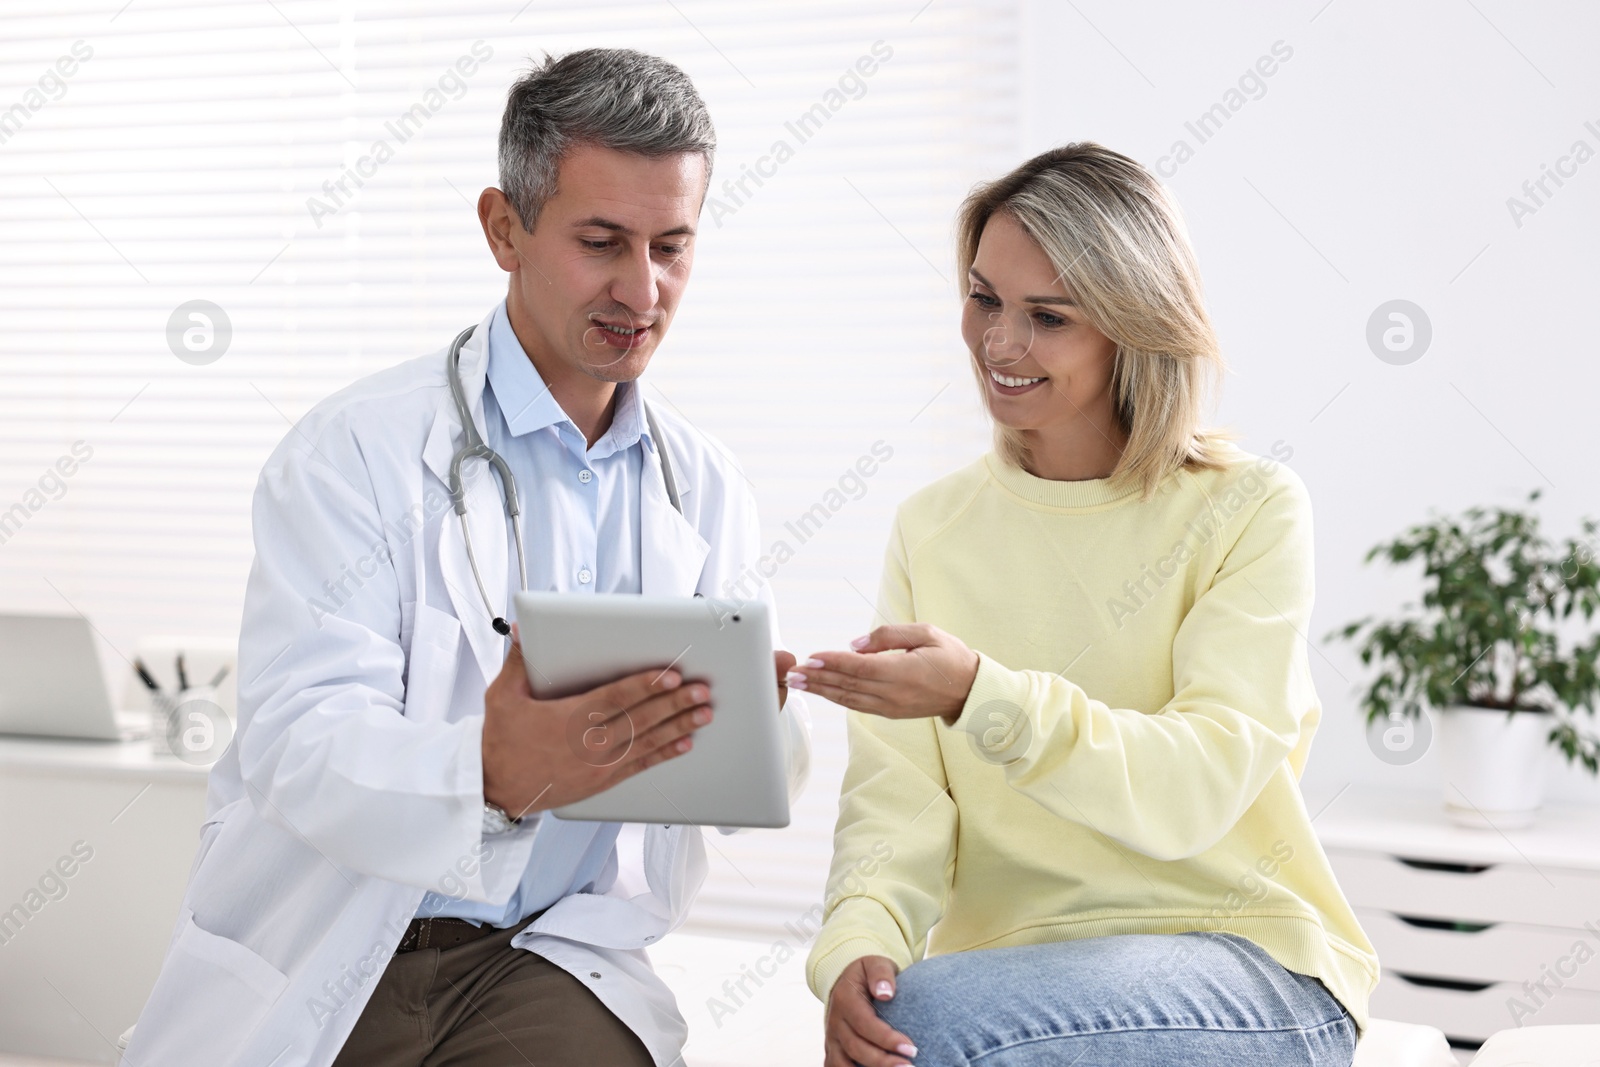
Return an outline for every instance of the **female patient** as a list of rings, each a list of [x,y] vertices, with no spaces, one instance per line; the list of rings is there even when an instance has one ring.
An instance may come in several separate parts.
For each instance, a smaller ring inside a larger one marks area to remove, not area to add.
[[[1191,247],[1175,204],[1147,171],[1123,155],[1087,142],[1049,151],[971,194],[958,217],[958,259],[966,290],[962,330],[996,435],[995,452],[918,492],[900,507],[887,551],[879,609],[885,623],[843,651],[819,653],[791,675],[791,683],[854,710],[825,922],[807,961],[810,986],[827,1004],[826,1065],[1022,1065],[1349,1064],[1379,970],[1373,949],[1336,885],[1297,786],[1320,713],[1304,644],[1314,595],[1310,501],[1280,442],[1269,457],[1251,456],[1200,424],[1207,383],[1222,365]]]

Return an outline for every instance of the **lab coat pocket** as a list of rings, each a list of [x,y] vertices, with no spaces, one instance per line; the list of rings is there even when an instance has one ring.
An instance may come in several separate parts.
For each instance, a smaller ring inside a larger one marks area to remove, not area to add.
[[[180,927],[163,968],[161,977],[143,1012],[134,1039],[155,1040],[159,1048],[184,1051],[184,1063],[227,1064],[290,983],[286,976],[257,954],[236,941],[205,931],[195,924],[192,911],[185,909],[180,920]]]
[[[448,718],[451,694],[460,661],[461,623],[453,615],[419,602],[414,607],[414,619],[409,642],[405,700],[405,713],[408,718],[424,721]]]

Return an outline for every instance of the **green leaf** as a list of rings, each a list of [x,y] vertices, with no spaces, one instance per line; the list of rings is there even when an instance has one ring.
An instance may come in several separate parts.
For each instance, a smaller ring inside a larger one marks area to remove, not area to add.
[[[1378,668],[1359,702],[1369,722],[1397,710],[1416,716],[1424,705],[1468,704],[1517,712],[1558,706],[1595,715],[1600,703],[1600,634],[1590,634],[1588,641],[1566,639],[1579,615],[1587,625],[1600,610],[1600,551],[1594,543],[1600,522],[1585,516],[1579,524],[1584,536],[1553,543],[1541,533],[1539,516],[1531,510],[1478,506],[1454,516],[1435,516],[1366,551],[1365,563],[1382,558],[1393,566],[1421,564],[1421,605],[1407,604],[1397,619],[1362,618],[1330,631],[1324,640],[1354,641],[1363,666]],[[1550,743],[1599,775],[1600,742],[1571,728],[1550,734]],[[1539,500],[1542,490],[1535,487],[1526,498],[1531,505]]]

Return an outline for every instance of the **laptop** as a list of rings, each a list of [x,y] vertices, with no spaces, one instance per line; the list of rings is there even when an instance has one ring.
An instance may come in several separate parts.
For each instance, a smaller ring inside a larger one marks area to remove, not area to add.
[[[0,734],[118,741],[131,738],[133,731],[121,727],[111,704],[90,625],[85,617],[72,615],[0,614]]]

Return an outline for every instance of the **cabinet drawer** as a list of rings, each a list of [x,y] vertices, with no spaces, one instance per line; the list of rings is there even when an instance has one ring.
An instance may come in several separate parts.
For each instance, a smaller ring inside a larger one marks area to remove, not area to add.
[[[1600,994],[1563,988],[1533,998],[1520,983],[1496,983],[1475,991],[1423,986],[1385,970],[1369,1004],[1372,1016],[1434,1026],[1452,1038],[1481,1041],[1500,1030],[1523,1025],[1600,1024]]]
[[[1510,922],[1581,930],[1587,920],[1600,926],[1600,872],[1521,864],[1457,864],[1354,850],[1328,849],[1326,853],[1344,894],[1352,906],[1374,908],[1402,914],[1421,913],[1468,922]]]
[[[1355,907],[1360,924],[1375,947],[1384,970],[1482,982],[1535,982],[1554,972],[1566,988],[1600,993],[1600,936],[1586,931],[1498,922],[1479,930],[1440,929],[1432,915],[1402,917],[1384,910]]]

